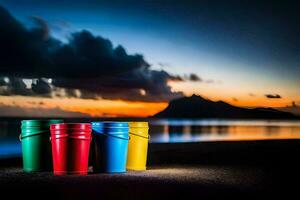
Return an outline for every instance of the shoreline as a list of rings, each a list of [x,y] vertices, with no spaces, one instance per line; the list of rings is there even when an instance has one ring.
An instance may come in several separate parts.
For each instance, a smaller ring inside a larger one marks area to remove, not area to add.
[[[185,164],[218,163],[247,164],[254,162],[260,163],[277,162],[288,159],[293,156],[300,155],[300,139],[277,139],[273,140],[260,140],[254,141],[250,140],[236,141],[210,141],[198,142],[176,143],[149,143],[148,152],[148,165],[173,164]],[[3,165],[8,165],[5,163],[12,163],[21,164],[21,155],[12,157],[0,159],[0,167]],[[265,160],[264,157],[268,157],[268,160]]]

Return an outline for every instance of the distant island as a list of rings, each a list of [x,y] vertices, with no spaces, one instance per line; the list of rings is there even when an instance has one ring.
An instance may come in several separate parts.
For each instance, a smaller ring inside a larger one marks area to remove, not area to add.
[[[197,95],[193,95],[190,97],[185,97],[177,99],[171,101],[166,109],[160,112],[152,117],[159,118],[213,118],[236,119],[295,119],[300,118],[295,115],[289,112],[285,112],[270,108],[245,108],[234,106],[225,102],[221,101],[216,102],[209,100]]]

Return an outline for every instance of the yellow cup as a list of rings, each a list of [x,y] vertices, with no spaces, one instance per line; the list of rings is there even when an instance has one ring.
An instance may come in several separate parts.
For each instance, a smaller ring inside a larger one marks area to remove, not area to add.
[[[149,138],[148,131],[149,129],[148,122],[129,122],[129,134],[130,138],[128,146],[127,164],[126,167],[129,170],[146,170],[147,155]]]

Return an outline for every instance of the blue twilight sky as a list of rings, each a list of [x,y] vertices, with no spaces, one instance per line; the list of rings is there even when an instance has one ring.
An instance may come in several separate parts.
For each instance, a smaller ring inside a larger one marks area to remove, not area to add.
[[[205,80],[213,80],[222,84],[229,88],[234,86],[247,88],[245,93],[279,93],[288,96],[291,100],[298,99],[297,91],[300,91],[300,34],[298,10],[300,6],[296,1],[110,1],[66,0],[54,1],[28,0],[24,1],[10,0],[0,0],[0,4],[9,10],[15,17],[28,26],[32,24],[29,16],[37,16],[46,20],[49,24],[53,36],[65,41],[70,33],[78,30],[87,29],[96,35],[100,35],[111,40],[114,45],[120,44],[124,46],[129,53],[140,53],[144,55],[146,60],[155,68],[164,69],[170,73],[177,74],[195,73]]]

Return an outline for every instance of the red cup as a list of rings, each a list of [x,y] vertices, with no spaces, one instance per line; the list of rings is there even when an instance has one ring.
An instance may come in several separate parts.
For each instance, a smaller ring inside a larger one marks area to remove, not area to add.
[[[58,175],[67,174],[88,174],[88,164],[90,145],[92,137],[91,136],[91,130],[92,132],[91,124],[85,123],[67,123],[65,124],[52,124],[50,127],[51,134],[52,152],[53,162],[54,174]]]

